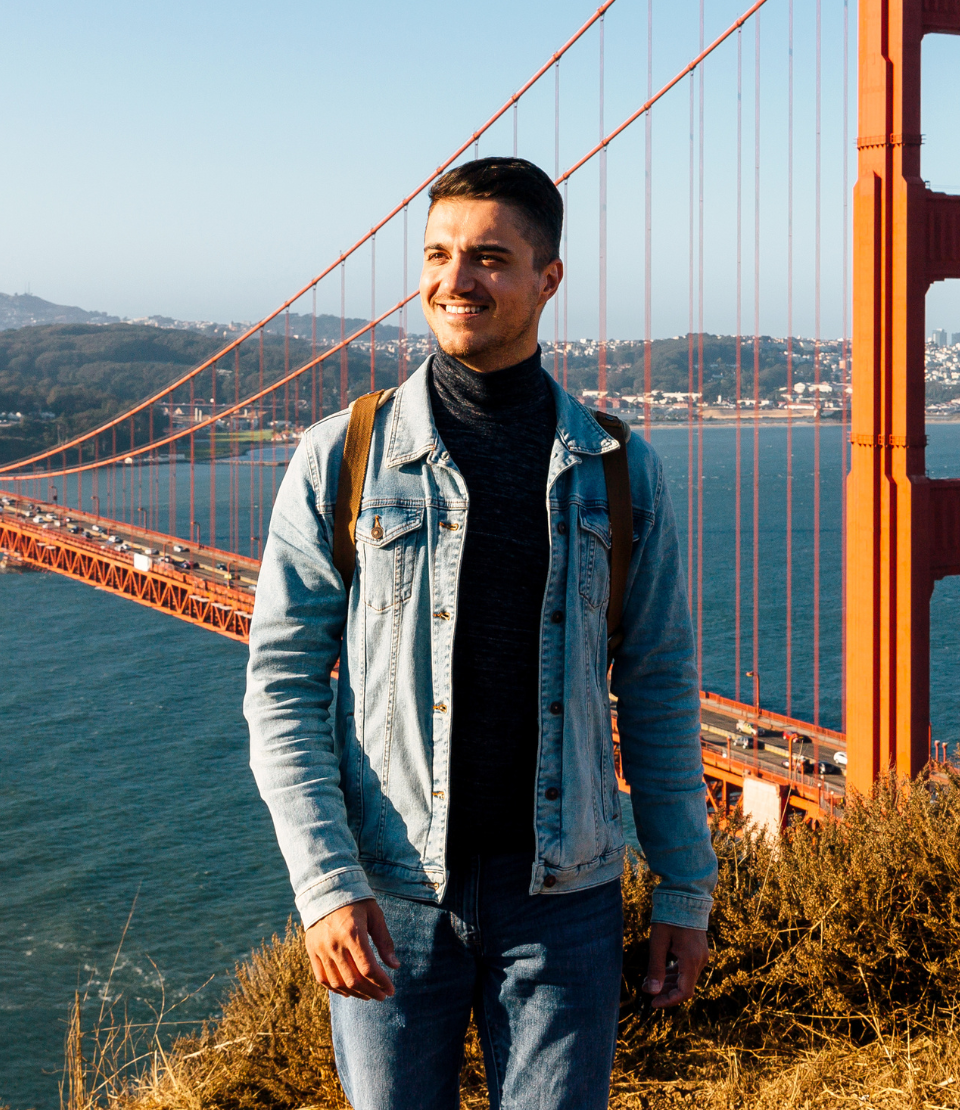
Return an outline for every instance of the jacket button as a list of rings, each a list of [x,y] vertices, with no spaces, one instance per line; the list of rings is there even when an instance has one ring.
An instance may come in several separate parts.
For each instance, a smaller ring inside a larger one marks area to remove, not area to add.
[[[547,888],[551,888],[556,885],[557,880],[555,876],[551,874],[549,874],[544,877],[543,886]]]
[[[551,619],[554,624],[558,624],[563,622],[564,618],[564,611],[558,610],[552,613]]]
[[[560,795],[559,789],[555,787],[548,787],[545,792],[545,798],[550,801],[554,801],[558,799]]]
[[[565,535],[567,532],[567,526],[564,521],[560,521],[557,526],[557,530],[560,535]]]
[[[563,703],[559,701],[555,701],[550,704],[549,708],[551,713],[555,715],[562,714],[563,710]]]

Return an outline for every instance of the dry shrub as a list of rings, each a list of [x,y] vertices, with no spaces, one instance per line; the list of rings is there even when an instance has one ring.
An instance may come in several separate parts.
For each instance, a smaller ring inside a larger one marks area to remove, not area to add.
[[[712,922],[716,953],[700,995],[701,1012],[714,1018],[735,1017],[766,1025],[774,1014],[835,1022],[834,1028],[857,1034],[864,1028],[894,1033],[905,1019],[919,1020],[960,999],[960,777],[953,775],[939,784],[918,780],[911,789],[897,791],[891,780],[880,784],[871,800],[849,806],[843,821],[830,821],[815,829],[799,823],[773,844],[750,832],[716,837],[722,872]]]
[[[644,867],[634,860],[623,879],[625,931],[622,1021],[611,1106],[623,1110],[687,1106],[776,1110],[857,1105],[884,1109],[960,1107],[960,1031],[953,1024],[960,993],[960,776],[949,776],[935,784],[922,778],[903,791],[882,783],[871,800],[849,805],[844,819],[813,828],[797,824],[771,844],[735,818],[714,836],[721,870],[711,928],[713,957],[694,1002],[678,1011],[653,1013],[641,992],[653,880]],[[163,1053],[158,1046],[140,1077],[102,1086],[105,1097],[71,1097],[68,1110],[93,1110],[108,1103],[120,1110],[298,1110],[347,1107],[334,1068],[326,993],[315,985],[298,927],[289,926],[284,939],[274,938],[237,969],[237,980],[220,1020]],[[487,1106],[480,1047],[471,1027],[463,1069],[462,1105],[474,1110]]]
[[[124,1089],[118,1103],[139,1110],[208,1110],[258,1110],[265,1107],[315,1108],[319,1110],[344,1110],[348,1105],[337,1077],[331,1039],[327,996],[312,976],[301,929],[289,922],[284,939],[274,936],[236,969],[236,981],[218,1021],[204,1028],[199,1036],[178,1039],[165,1054],[158,1046],[147,1069]]]

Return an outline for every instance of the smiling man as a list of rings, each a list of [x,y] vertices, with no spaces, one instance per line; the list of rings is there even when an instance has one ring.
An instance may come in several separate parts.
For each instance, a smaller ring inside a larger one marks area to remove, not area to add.
[[[434,183],[425,237],[420,301],[440,349],[377,410],[356,528],[357,568],[345,587],[333,563],[333,525],[348,416],[340,412],[306,432],[281,487],[272,517],[252,622],[247,700],[254,770],[287,860],[315,974],[329,988],[337,1064],[348,1098],[357,1110],[452,1110],[459,1105],[459,1070],[471,1012],[481,1034],[492,1109],[595,1110],[606,1107],[616,1036],[621,968],[623,835],[613,757],[607,682],[611,531],[603,457],[626,450],[633,524],[632,550],[610,687],[617,696],[622,759],[646,861],[657,876],[646,988],[658,1008],[689,999],[707,959],[706,927],[717,868],[707,826],[699,737],[699,692],[675,526],[659,458],[640,437],[619,440],[544,372],[537,340],[540,315],[562,280],[560,194],[542,170],[523,160],[488,158],[457,167]],[[339,656],[340,674],[335,709],[330,674]]]

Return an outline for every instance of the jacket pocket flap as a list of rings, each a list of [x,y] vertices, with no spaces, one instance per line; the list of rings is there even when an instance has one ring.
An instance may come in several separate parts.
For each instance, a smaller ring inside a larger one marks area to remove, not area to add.
[[[423,522],[424,510],[423,505],[386,505],[362,509],[358,518],[356,532],[356,539],[375,547],[382,547],[390,544],[400,536],[420,528]]]
[[[607,549],[611,547],[611,530],[608,513],[604,508],[588,508],[580,505],[579,510],[580,525],[582,530],[589,532],[598,538]]]

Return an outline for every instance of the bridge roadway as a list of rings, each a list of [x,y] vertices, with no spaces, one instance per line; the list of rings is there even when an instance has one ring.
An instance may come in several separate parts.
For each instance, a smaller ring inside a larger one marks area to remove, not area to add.
[[[701,741],[708,806],[711,811],[724,817],[740,800],[745,778],[756,779],[775,788],[779,795],[784,822],[794,814],[805,820],[818,820],[843,809],[846,781],[842,764],[837,761],[837,752],[846,757],[845,734],[765,710],[758,713],[754,707],[701,690]],[[621,790],[629,791],[620,768],[616,707],[613,701],[613,721],[618,779]],[[760,726],[764,734],[755,738],[736,729],[738,721]],[[798,765],[798,755],[806,759],[806,770]],[[824,773],[819,773],[818,764],[825,763]]]
[[[75,509],[4,493],[0,499],[0,552],[29,566],[53,571],[159,610],[240,641],[247,641],[259,566],[259,561],[125,523],[106,519]]]
[[[259,561],[64,506],[7,493],[0,496],[0,554],[86,583],[243,642],[247,641],[259,566]],[[843,734],[763,710],[758,716],[753,707],[703,691],[701,696],[703,756],[709,808],[722,815],[738,802],[747,776],[777,786],[787,810],[799,811],[806,819],[817,819],[843,805],[845,781],[834,755],[846,751]],[[798,754],[833,767],[825,774],[813,774],[785,764]],[[766,734],[754,739],[737,730],[737,721],[758,723]],[[784,732],[803,735],[804,741],[784,740]],[[621,788],[628,789],[620,774],[618,752],[617,765]],[[616,740],[616,710],[613,704],[613,727]]]

